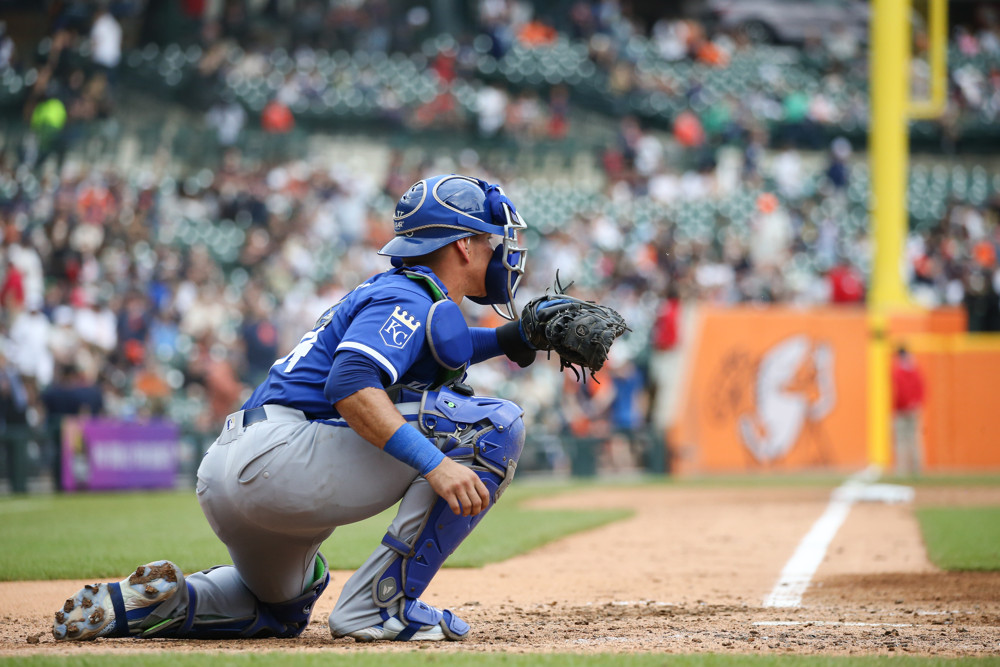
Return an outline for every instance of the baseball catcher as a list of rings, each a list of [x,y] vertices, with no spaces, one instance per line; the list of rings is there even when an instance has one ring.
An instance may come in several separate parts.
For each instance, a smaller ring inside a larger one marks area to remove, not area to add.
[[[478,396],[462,383],[469,365],[503,355],[526,367],[541,349],[559,355],[562,366],[597,371],[626,324],[614,310],[567,296],[557,281],[556,293],[531,301],[517,321],[513,298],[524,274],[527,250],[518,239],[526,225],[500,187],[475,178],[447,173],[418,181],[398,201],[393,218],[395,236],[378,252],[391,258],[393,268],[369,277],[323,313],[288,354],[277,360],[241,409],[229,415],[198,468],[196,494],[206,518],[234,562],[186,575],[170,560],[145,564],[121,581],[84,586],[56,612],[53,633],[58,641],[107,637],[247,638],[299,636],[309,623],[312,609],[330,580],[329,567],[319,548],[339,527],[368,518],[398,504],[397,514],[370,556],[345,584],[327,623],[333,636],[358,640],[431,641],[464,639],[471,626],[449,609],[438,609],[419,599],[440,568],[500,497],[513,478],[525,439],[522,408],[508,400]],[[511,322],[499,327],[469,327],[459,306],[464,299],[491,306]]]

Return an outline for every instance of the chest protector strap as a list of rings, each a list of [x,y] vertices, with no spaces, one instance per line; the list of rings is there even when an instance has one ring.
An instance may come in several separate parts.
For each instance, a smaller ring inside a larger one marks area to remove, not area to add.
[[[473,351],[472,340],[468,325],[459,307],[455,302],[448,299],[431,277],[421,273],[403,270],[404,275],[422,284],[428,291],[434,302],[427,316],[426,333],[427,342],[433,357],[439,366],[435,387],[441,386],[464,375]]]

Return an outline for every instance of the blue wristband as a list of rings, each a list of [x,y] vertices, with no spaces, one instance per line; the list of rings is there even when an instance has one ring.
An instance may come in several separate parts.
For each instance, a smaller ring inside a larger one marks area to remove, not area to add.
[[[419,471],[420,475],[425,475],[439,465],[446,456],[438,449],[422,434],[410,424],[402,424],[385,444],[383,449],[392,456]]]

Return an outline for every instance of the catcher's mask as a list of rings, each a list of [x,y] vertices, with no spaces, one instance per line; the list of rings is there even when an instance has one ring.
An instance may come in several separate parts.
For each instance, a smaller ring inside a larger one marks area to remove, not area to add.
[[[516,319],[514,296],[524,273],[526,250],[519,242],[518,231],[527,227],[501,188],[479,179],[453,174],[436,176],[418,181],[399,199],[393,216],[395,237],[379,250],[379,254],[392,257],[394,265],[400,266],[403,258],[420,257],[462,238],[487,233],[498,235],[503,239],[495,248],[487,270],[486,281],[486,297],[469,297],[473,302],[492,306],[497,313],[509,320]]]

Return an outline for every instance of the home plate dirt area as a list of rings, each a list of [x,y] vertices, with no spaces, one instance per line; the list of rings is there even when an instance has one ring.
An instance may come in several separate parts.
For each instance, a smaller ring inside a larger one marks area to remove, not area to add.
[[[427,651],[722,653],[996,655],[1000,650],[1000,573],[945,573],[929,563],[914,513],[916,506],[1000,505],[1000,487],[919,487],[910,502],[886,503],[862,499],[852,503],[832,530],[827,522],[824,542],[814,539],[831,507],[831,487],[733,488],[643,486],[632,488],[600,488],[533,501],[539,508],[627,507],[636,512],[631,518],[546,545],[526,555],[479,569],[443,569],[423,598],[434,605],[451,608],[473,626],[466,642],[419,645]],[[338,653],[413,650],[415,646],[388,642],[372,645],[331,639],[325,620],[350,572],[334,570],[333,581],[318,604],[310,627],[298,639],[221,641],[107,639],[83,643],[55,643],[51,634],[52,613],[86,581],[22,582],[0,583],[0,655],[157,651],[322,651]],[[802,595],[773,605],[774,593],[784,585],[799,586]],[[804,576],[786,565],[803,554],[814,561]]]

